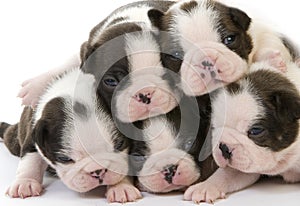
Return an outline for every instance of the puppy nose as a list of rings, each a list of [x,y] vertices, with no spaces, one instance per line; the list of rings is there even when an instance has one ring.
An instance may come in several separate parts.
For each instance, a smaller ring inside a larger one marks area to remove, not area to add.
[[[227,145],[223,143],[220,143],[219,146],[219,148],[222,152],[222,156],[226,159],[230,159],[232,155],[232,153],[229,149]]]
[[[97,169],[97,170],[90,172],[90,175],[95,178],[99,180],[99,184],[102,184],[104,176],[107,171],[107,169]]]
[[[168,165],[164,168],[163,173],[165,175],[164,179],[170,184],[172,183],[172,180],[176,172],[178,165],[175,165],[171,164],[173,165]]]
[[[141,102],[145,104],[149,104],[151,103],[151,99],[154,92],[154,89],[147,88],[149,89],[144,89],[137,92],[134,97],[138,102]]]

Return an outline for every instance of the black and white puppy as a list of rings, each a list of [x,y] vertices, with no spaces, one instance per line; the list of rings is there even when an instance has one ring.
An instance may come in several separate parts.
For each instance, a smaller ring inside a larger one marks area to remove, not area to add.
[[[48,165],[52,167],[64,184],[74,191],[85,192],[102,185],[113,185],[108,188],[107,197],[109,201],[133,201],[142,196],[140,192],[132,185],[126,177],[128,172],[128,160],[127,156],[128,148],[127,140],[117,129],[109,112],[102,107],[103,101],[96,97],[96,82],[94,76],[90,74],[85,74],[78,68],[66,73],[49,85],[34,111],[29,107],[25,107],[19,123],[11,126],[5,123],[1,123],[1,129],[5,144],[12,153],[21,157],[17,171],[16,179],[6,192],[11,197],[20,197],[22,198],[41,195],[42,189],[42,185],[43,175]],[[114,195],[114,190],[118,191],[118,196]]]
[[[292,56],[288,47],[289,42],[280,35],[271,29],[255,20],[253,21],[246,13],[239,9],[228,6],[217,1],[209,0],[188,0],[176,3],[165,13],[158,10],[152,10],[148,12],[150,18],[155,26],[162,30],[160,37],[161,41],[162,59],[163,65],[167,68],[180,72],[181,78],[181,87],[186,94],[192,96],[197,96],[205,94],[225,85],[235,81],[247,73],[247,63],[257,62],[255,61],[271,60],[272,64],[285,71],[286,67],[285,63],[290,61],[296,56]]]
[[[207,181],[193,186],[188,189],[185,194],[185,199],[196,201],[213,201],[218,198],[223,197],[227,193],[239,190],[252,184],[259,178],[260,174],[271,175],[281,175],[286,182],[296,182],[300,181],[300,169],[299,165],[300,155],[299,151],[300,145],[299,136],[300,120],[300,70],[295,63],[287,63],[287,73],[282,73],[268,63],[263,62],[253,64],[248,75],[235,83],[230,84],[226,87],[217,91],[212,101],[212,123],[213,129],[212,133],[213,157],[220,168]]]
[[[165,67],[172,69],[181,74],[181,87],[186,94],[192,96],[198,96],[209,92],[225,84],[236,80],[246,73],[248,57],[252,49],[252,43],[251,38],[248,32],[251,20],[244,12],[238,9],[227,6],[216,1],[206,0],[202,0],[196,1],[191,0],[187,1],[181,1],[173,5],[166,13],[156,10],[149,11],[149,16],[154,24],[163,31],[160,36],[163,56],[162,60]]]
[[[115,91],[104,96],[108,107],[112,109],[116,118],[123,122],[132,122],[168,112],[178,105],[180,94],[179,88],[174,87],[174,81],[163,66],[161,61],[160,46],[156,38],[159,31],[152,23],[148,17],[148,11],[152,9],[162,9],[166,11],[174,2],[164,1],[153,1],[149,2],[145,1],[137,7],[131,7],[123,9],[118,15],[122,15],[122,19],[118,18],[114,15],[99,25],[94,28],[91,32],[89,41],[83,44],[81,51],[82,58],[85,59],[82,69],[86,72],[94,74],[99,81],[98,94],[103,96],[103,91]],[[103,25],[108,24],[113,21],[113,25],[102,29]]]
[[[143,190],[155,193],[163,193],[178,190],[185,189],[192,184],[200,180],[204,180],[214,172],[217,168],[209,154],[207,156],[200,154],[202,148],[207,137],[210,120],[208,115],[210,112],[210,107],[208,103],[206,110],[199,111],[197,101],[183,98],[179,106],[165,115],[154,117],[143,121],[141,126],[142,132],[141,138],[135,140],[131,143],[129,156],[131,168],[133,169],[138,179],[139,187]]]

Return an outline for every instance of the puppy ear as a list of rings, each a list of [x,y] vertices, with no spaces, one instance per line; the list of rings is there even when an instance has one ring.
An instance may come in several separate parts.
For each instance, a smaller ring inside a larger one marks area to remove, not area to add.
[[[275,106],[277,115],[280,117],[285,116],[283,117],[288,118],[288,120],[293,121],[300,119],[300,97],[298,93],[289,92],[283,91],[279,91],[281,92],[274,92],[271,96],[271,100],[273,105]]]
[[[232,21],[238,26],[245,31],[247,31],[249,27],[251,22],[251,18],[244,12],[236,8],[230,8],[229,10],[229,14],[231,18]]]
[[[148,11],[148,16],[153,26],[159,29],[162,29],[162,19],[164,15],[165,14],[161,11],[156,9],[152,9]]]
[[[32,136],[33,140],[39,147],[42,151],[45,151],[46,149],[47,141],[49,134],[48,124],[45,120],[41,119],[36,124],[33,129]]]

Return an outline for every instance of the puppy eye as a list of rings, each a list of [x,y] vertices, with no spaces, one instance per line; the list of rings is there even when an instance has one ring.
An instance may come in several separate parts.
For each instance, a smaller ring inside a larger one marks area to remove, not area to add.
[[[223,40],[223,43],[226,45],[230,45],[235,42],[236,36],[237,35],[230,35],[226,36]]]
[[[183,147],[184,151],[189,151],[193,145],[194,140],[193,142],[193,140],[191,140],[187,141],[184,145],[184,149]]]
[[[61,163],[74,163],[74,160],[67,156],[63,155],[58,155],[56,158],[57,161]]]
[[[168,56],[170,60],[175,61],[181,61],[183,58],[182,53],[179,51],[175,51],[167,55]]]
[[[131,156],[132,160],[137,163],[141,163],[146,161],[146,156],[142,155],[138,153],[132,153]]]
[[[260,126],[254,126],[248,130],[248,137],[251,138],[258,138],[264,136],[266,131],[265,128],[264,128]]]
[[[103,81],[105,84],[106,85],[110,87],[116,87],[117,86],[119,82],[114,78],[112,77],[107,77],[109,78],[105,78]]]

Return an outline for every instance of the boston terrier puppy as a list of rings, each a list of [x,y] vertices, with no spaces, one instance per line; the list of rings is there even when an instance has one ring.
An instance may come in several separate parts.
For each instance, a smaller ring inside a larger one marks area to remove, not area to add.
[[[257,181],[261,174],[270,175],[281,175],[285,181],[291,183],[300,181],[300,155],[299,151],[300,147],[299,133],[300,123],[300,70],[295,63],[287,63],[287,73],[280,72],[268,63],[260,62],[252,65],[250,69],[250,73],[238,81],[218,90],[214,95],[212,101],[212,135],[213,157],[220,168],[205,182],[190,187],[185,193],[184,198],[188,200],[192,200],[197,202],[204,201],[210,202],[223,197],[228,193],[239,190],[248,186]]]
[[[256,21],[252,21],[250,17],[244,12],[239,9],[228,6],[217,1],[209,0],[188,0],[175,3],[167,12],[163,12],[153,9],[148,12],[149,16],[153,24],[163,31],[160,36],[161,41],[162,59],[163,65],[168,68],[180,73],[181,77],[181,87],[186,94],[192,96],[199,96],[210,92],[229,83],[234,82],[247,73],[247,63],[272,59],[272,64],[285,71],[286,67],[285,62],[291,61],[293,56],[290,52],[288,46],[289,42],[274,31]]]
[[[110,202],[120,202],[133,201],[141,197],[140,192],[131,184],[130,180],[126,177],[128,172],[128,141],[117,129],[109,112],[103,107],[103,103],[101,99],[96,97],[96,88],[94,75],[84,74],[78,67],[60,76],[49,85],[40,100],[35,110],[30,107],[25,107],[19,123],[12,125],[5,123],[1,123],[1,134],[7,147],[13,154],[21,157],[17,171],[16,179],[6,192],[11,197],[24,197],[39,196],[42,192],[42,187],[43,175],[47,167],[51,166],[63,183],[71,189],[78,192],[86,192],[102,185],[108,185],[107,198]]]

